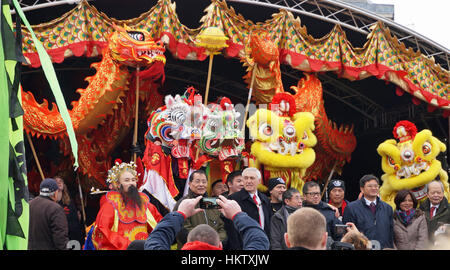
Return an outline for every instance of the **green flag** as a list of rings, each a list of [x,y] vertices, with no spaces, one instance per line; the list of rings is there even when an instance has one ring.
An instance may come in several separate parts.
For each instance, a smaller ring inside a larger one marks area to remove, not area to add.
[[[18,43],[12,30],[12,23],[9,4],[2,0],[1,2],[0,33],[1,33],[0,44],[0,154],[0,249],[7,249],[12,250],[23,249],[27,249],[28,241],[29,210],[28,205],[28,192],[26,176],[26,169],[23,136],[23,121],[22,117],[23,113],[19,88],[20,74],[20,63],[23,59],[21,50],[21,46],[17,47]],[[22,36],[19,31],[16,36]]]
[[[49,83],[64,122],[65,122],[75,162],[73,167],[78,168],[78,147],[72,123],[50,58],[42,45],[37,39],[30,25],[24,15],[17,0],[0,0],[1,11],[0,24],[0,154],[0,249],[16,250],[28,248],[29,208],[28,202],[29,198],[27,183],[25,157],[25,148],[23,138],[23,110],[21,105],[20,82],[20,68],[24,58],[22,54],[21,26],[20,19],[22,19],[31,34],[41,61],[43,71]],[[13,32],[10,10],[11,1],[17,14],[16,19],[16,33]]]

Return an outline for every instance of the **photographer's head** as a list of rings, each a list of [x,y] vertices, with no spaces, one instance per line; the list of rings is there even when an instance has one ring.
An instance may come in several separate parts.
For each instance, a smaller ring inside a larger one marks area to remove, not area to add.
[[[318,211],[309,207],[305,207],[297,210],[287,218],[287,233],[285,233],[285,241],[288,248],[301,247],[313,250],[322,250],[326,249],[327,239],[328,235],[326,225],[326,218]]]
[[[210,226],[206,224],[200,224],[190,231],[187,237],[187,243],[183,246],[182,250],[203,250],[218,249],[222,249],[222,244],[220,240],[219,234]]]

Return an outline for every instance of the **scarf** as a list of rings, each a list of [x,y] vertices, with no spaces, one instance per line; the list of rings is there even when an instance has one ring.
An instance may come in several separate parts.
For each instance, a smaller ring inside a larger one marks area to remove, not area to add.
[[[217,247],[201,241],[192,241],[194,242],[189,242],[184,245],[181,250],[222,250],[222,248]]]
[[[409,209],[411,210],[404,211],[400,210],[396,210],[398,216],[401,222],[406,226],[408,226],[410,224],[413,217],[415,213],[415,209]]]
[[[296,211],[298,208],[295,208],[288,205],[285,205],[285,208],[289,215]]]

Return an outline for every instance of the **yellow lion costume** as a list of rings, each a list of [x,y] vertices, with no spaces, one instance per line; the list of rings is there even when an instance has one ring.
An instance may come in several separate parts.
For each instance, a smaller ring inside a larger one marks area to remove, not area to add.
[[[442,169],[441,162],[436,159],[439,153],[446,151],[446,145],[433,136],[431,131],[426,129],[419,132],[414,124],[408,121],[401,121],[396,124],[393,132],[394,136],[399,142],[393,139],[389,139],[379,145],[377,151],[382,158],[382,169],[385,173],[382,177],[383,183],[380,189],[380,195],[382,200],[388,203],[395,209],[394,199],[398,191],[404,189],[408,189],[412,191],[419,202],[426,200],[426,184],[438,178],[443,184],[445,197],[449,198],[449,194],[448,174]]]
[[[316,145],[317,139],[313,132],[314,128],[314,116],[308,112],[288,113],[282,113],[282,111],[272,108],[271,110],[265,109],[259,109],[248,119],[247,124],[251,137],[254,141],[251,147],[251,154],[254,158],[251,161],[250,166],[261,169],[261,165],[264,165],[265,175],[270,178],[281,177],[286,181],[286,185],[297,189],[301,191],[304,184],[303,177],[307,168],[313,164],[315,160],[315,153],[312,147]],[[287,104],[282,102],[282,107]]]

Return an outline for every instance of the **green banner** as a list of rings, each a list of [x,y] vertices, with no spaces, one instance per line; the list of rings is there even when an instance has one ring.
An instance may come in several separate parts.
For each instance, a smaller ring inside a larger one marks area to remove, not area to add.
[[[28,199],[28,192],[26,174],[25,153],[23,137],[23,111],[21,106],[20,85],[20,63],[23,59],[20,43],[16,41],[12,28],[12,22],[9,4],[1,0],[0,34],[0,154],[0,196],[0,249],[17,250],[27,249],[28,243],[29,210]],[[21,36],[19,29],[17,37]]]

